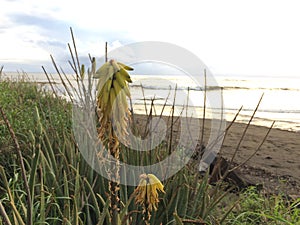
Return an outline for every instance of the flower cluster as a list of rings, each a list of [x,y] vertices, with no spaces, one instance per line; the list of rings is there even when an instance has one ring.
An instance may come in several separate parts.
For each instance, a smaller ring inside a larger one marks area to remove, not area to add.
[[[140,182],[138,186],[135,190],[135,203],[137,204],[141,204],[146,209],[150,212],[153,210],[157,211],[157,207],[159,200],[158,195],[158,191],[165,193],[164,188],[164,187],[160,181],[155,175],[151,174],[144,174],[140,175]]]

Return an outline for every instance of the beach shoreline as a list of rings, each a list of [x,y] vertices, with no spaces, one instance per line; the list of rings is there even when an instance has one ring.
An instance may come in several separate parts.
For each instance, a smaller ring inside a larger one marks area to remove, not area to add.
[[[242,163],[246,160],[253,154],[255,155],[238,170],[241,175],[254,183],[263,184],[265,190],[274,193],[287,193],[290,195],[299,195],[300,191],[300,133],[291,131],[283,130],[276,128],[272,128],[268,136],[256,154],[255,152],[268,132],[270,128],[262,126],[254,125],[250,124],[233,161],[235,165]],[[223,144],[220,150],[219,155],[230,161],[239,143],[247,124],[244,123],[234,122],[227,131]],[[147,116],[140,114],[134,114],[135,124],[139,127],[145,127]],[[205,123],[203,144],[206,144],[210,135],[211,126],[210,128],[211,120],[206,118]],[[173,120],[176,121],[173,126],[173,137],[179,138],[180,132],[180,118],[174,116]],[[193,124],[199,124],[202,130],[202,118],[191,118],[191,124],[190,128],[191,132],[197,131]],[[166,116],[162,116],[166,123],[170,122],[170,118]],[[227,122],[226,127],[231,123]]]

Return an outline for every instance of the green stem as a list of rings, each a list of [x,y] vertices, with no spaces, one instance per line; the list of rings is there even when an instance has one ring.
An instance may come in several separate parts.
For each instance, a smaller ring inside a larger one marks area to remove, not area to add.
[[[112,134],[109,140],[109,147],[110,153],[117,161],[117,163],[113,161],[111,164],[111,178],[109,183],[110,189],[110,209],[112,221],[112,225],[118,225],[119,223],[120,202],[119,193],[119,182],[118,182],[120,178],[119,171],[119,143],[116,136],[114,134],[111,130]]]

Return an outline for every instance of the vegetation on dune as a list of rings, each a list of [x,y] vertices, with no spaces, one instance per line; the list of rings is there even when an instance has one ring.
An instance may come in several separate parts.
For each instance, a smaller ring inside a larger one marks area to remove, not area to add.
[[[70,224],[74,225],[81,224],[150,224],[157,225],[178,224],[299,224],[300,218],[300,199],[291,201],[283,195],[265,196],[253,187],[236,194],[231,193],[223,178],[211,186],[209,182],[209,172],[201,175],[192,168],[193,163],[186,166],[177,173],[161,183],[153,174],[141,174],[140,186],[134,187],[120,184],[107,179],[99,175],[85,160],[79,150],[74,133],[72,121],[72,95],[69,101],[47,92],[42,91],[38,84],[23,81],[15,82],[1,79],[0,86],[0,155],[0,224],[29,224]],[[112,110],[115,94],[105,102],[101,102],[104,94],[100,88],[97,95],[102,96],[93,106],[98,105],[97,110],[100,125],[98,129],[99,138],[107,145],[111,154],[131,164],[148,165],[168,155],[170,151],[168,144],[162,144],[148,152],[137,153],[118,143],[116,137],[112,131],[112,122],[108,110]],[[85,72],[78,60],[73,58],[73,52],[71,65],[76,75],[78,86],[83,86],[82,92],[77,92],[80,101],[90,107],[91,85],[85,86],[83,80],[86,74],[90,80],[95,71],[94,59],[91,59],[92,69]],[[120,172],[116,167],[111,176],[118,177]],[[128,114],[127,110],[121,117],[122,122],[126,121]],[[109,92],[114,89],[113,71]],[[106,78],[102,86],[108,86]],[[129,93],[124,93],[125,100]],[[124,132],[121,124],[120,132]],[[69,90],[75,87],[65,87]]]
[[[31,150],[29,143],[32,132],[35,132],[36,128],[35,114],[37,109],[41,118],[41,123],[50,139],[54,141],[56,145],[59,145],[59,141],[62,139],[64,134],[71,132],[71,119],[69,115],[71,114],[71,104],[61,98],[54,98],[51,94],[41,90],[38,85],[24,81],[16,82],[12,82],[8,80],[2,80],[0,83],[0,105],[6,114],[11,125],[22,148],[22,151],[24,155],[30,154]],[[3,120],[0,120],[0,151],[1,153],[0,162],[7,166],[12,165],[10,161],[14,146],[13,145],[13,141],[10,135],[7,127]]]

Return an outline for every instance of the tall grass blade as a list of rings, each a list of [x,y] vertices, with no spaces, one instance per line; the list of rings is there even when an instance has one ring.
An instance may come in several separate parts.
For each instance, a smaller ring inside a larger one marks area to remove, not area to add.
[[[40,165],[40,170],[39,168],[40,174],[40,178],[41,176],[40,181],[40,222],[43,223],[46,221],[46,213],[45,215],[46,209],[46,201],[45,194],[44,183],[43,170],[41,166]]]
[[[91,197],[92,203],[92,207],[93,205],[96,217],[97,222],[98,220],[97,225],[100,222],[101,218],[101,214],[97,199],[97,198],[93,189],[92,188],[92,187],[89,182],[88,182],[86,178],[84,178],[84,181],[86,185],[87,189],[88,192],[90,197]]]
[[[18,210],[16,204],[15,206],[14,198],[12,194],[12,191],[9,186],[9,182],[8,181],[3,167],[1,165],[0,168],[0,176],[2,177],[2,181],[7,192],[9,198],[9,202],[11,207],[13,211],[13,216],[15,217],[15,221],[19,221],[17,222],[21,225],[25,225],[25,223],[22,218]]]
[[[8,225],[12,225],[12,224],[7,214],[3,205],[1,201],[0,202],[0,215],[2,215],[4,222]],[[1,219],[0,221],[1,223]]]
[[[184,225],[181,219],[178,215],[179,214],[175,213],[173,215],[175,220],[175,224],[178,225]]]
[[[109,199],[109,198],[105,201],[101,195],[97,194],[97,195],[99,198],[104,207],[103,206],[103,211],[102,211],[99,223],[96,225],[100,224],[98,225],[103,225],[105,221],[107,225],[111,225],[111,219],[109,209],[110,204]],[[105,219],[106,217],[106,221]]]
[[[66,218],[70,218],[71,212],[70,213],[71,202],[69,196],[70,196],[69,189],[69,182],[67,176],[66,171],[64,171],[63,175],[64,179],[63,177],[64,187],[64,195],[66,198],[64,200],[64,217]]]
[[[245,129],[244,130],[244,131],[236,148],[230,162],[232,163],[239,149],[242,142],[243,141],[247,131],[256,113],[261,102],[264,95],[265,94],[262,94],[256,107],[252,114],[252,115],[247,124]]]

